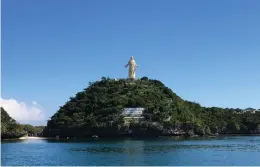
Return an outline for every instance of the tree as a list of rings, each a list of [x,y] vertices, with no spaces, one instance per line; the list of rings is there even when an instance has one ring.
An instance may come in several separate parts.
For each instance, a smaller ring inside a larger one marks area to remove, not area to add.
[[[21,125],[17,123],[14,119],[10,117],[8,113],[1,107],[1,137],[2,139],[11,138],[17,138],[21,137],[27,133],[23,130],[23,129]]]

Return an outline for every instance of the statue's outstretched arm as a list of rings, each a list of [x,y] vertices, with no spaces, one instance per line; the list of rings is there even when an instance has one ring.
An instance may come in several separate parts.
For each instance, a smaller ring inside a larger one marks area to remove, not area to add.
[[[126,65],[124,66],[127,67],[128,67],[129,63]]]

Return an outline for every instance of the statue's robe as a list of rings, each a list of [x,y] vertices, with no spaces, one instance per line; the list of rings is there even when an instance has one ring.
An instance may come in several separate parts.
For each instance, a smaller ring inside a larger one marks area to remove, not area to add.
[[[131,78],[135,78],[135,73],[137,65],[135,61],[136,60],[131,59],[133,60],[131,60],[128,62],[129,68],[128,77]]]

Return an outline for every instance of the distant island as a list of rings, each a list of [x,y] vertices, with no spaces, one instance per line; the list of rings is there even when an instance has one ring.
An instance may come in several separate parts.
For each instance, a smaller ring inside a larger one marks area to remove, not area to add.
[[[180,135],[190,136],[199,135],[234,134],[260,134],[260,111],[251,112],[251,111],[246,112],[242,109],[224,108],[213,107],[209,108],[200,106],[200,104],[184,100],[177,96],[174,92],[159,81],[144,77],[140,79],[113,79],[102,77],[101,80],[89,84],[89,87],[78,93],[68,101],[51,117],[43,131],[43,136],[48,137],[71,137],[89,137],[94,135],[104,137],[133,136],[161,136],[165,135],[169,136]]]

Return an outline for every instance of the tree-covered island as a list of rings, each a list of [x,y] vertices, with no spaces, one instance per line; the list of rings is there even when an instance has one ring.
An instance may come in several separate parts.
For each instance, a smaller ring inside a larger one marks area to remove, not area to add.
[[[159,81],[144,77],[140,79],[113,79],[102,77],[101,80],[89,84],[89,87],[78,93],[63,105],[51,118],[44,129],[43,134],[46,137],[88,137],[93,135],[97,135],[103,137],[128,136],[150,136],[173,135],[184,135],[188,136],[199,135],[230,134],[260,134],[260,114],[259,110],[254,113],[248,112],[244,112],[242,109],[222,108],[213,107],[209,108],[200,106],[200,104],[184,100],[177,96],[174,92]],[[125,108],[144,108],[142,115],[142,119],[132,118],[126,118],[122,113]]]

